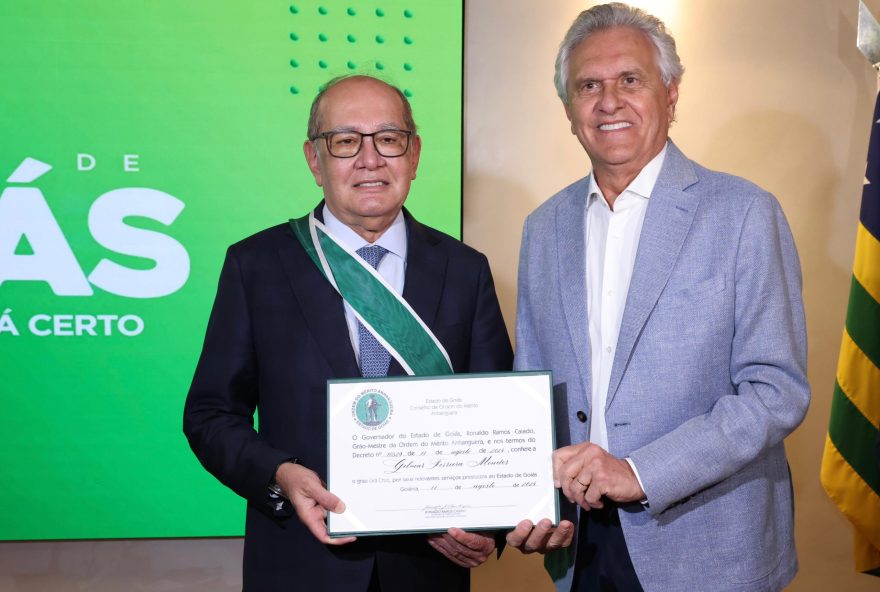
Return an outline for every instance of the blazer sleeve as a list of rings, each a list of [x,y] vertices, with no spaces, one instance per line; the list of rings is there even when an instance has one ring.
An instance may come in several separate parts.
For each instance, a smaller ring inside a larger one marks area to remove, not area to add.
[[[720,396],[708,412],[694,417],[629,455],[639,470],[650,505],[649,512],[657,514],[679,501],[734,474],[772,447],[776,446],[801,423],[809,406],[810,391],[806,376],[806,330],[801,291],[801,271],[793,239],[778,202],[769,194],[763,193],[750,200],[738,240],[734,272],[734,325],[729,368],[732,393]]]
[[[529,299],[528,283],[530,279],[529,270],[530,255],[529,250],[529,226],[530,218],[526,218],[523,227],[519,258],[517,293],[517,309],[515,334],[516,352],[514,360],[514,369],[518,371],[532,370],[547,367],[540,355],[538,335],[533,326],[533,321]]]
[[[508,333],[505,325],[496,293],[494,282],[486,256],[480,255],[480,266],[472,326],[468,368],[470,372],[488,372],[509,371],[512,367],[513,355]]]
[[[279,450],[269,445],[254,429],[254,413],[258,402],[257,367],[248,302],[239,262],[230,248],[221,273],[216,298],[208,324],[204,345],[184,408],[183,429],[192,449],[203,466],[220,481],[241,496],[267,511],[267,488],[278,465],[294,456],[290,451]]]

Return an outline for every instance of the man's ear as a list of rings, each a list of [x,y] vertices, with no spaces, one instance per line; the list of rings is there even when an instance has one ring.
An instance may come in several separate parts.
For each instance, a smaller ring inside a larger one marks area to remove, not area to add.
[[[563,102],[564,112],[565,110],[566,117],[570,123],[570,129],[572,134],[576,136],[574,125],[568,103]]]
[[[678,87],[679,85],[677,81],[672,81],[667,88],[667,96],[668,118],[670,123],[675,120],[675,111],[678,99]]]
[[[421,140],[419,135],[414,135],[411,141],[410,149],[412,153],[411,180],[415,180],[420,157],[421,144]]]
[[[309,168],[313,175],[318,186],[323,186],[323,182],[321,170],[318,161],[318,154],[315,143],[314,141],[306,140],[303,145],[303,149]]]

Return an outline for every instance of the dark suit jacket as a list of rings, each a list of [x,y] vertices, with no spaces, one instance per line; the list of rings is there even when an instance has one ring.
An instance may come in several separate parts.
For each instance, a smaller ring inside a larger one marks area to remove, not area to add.
[[[360,376],[346,325],[342,300],[298,243],[287,223],[261,232],[229,247],[200,359],[185,406],[184,430],[193,450],[207,470],[248,501],[244,558],[244,589],[250,592],[263,590],[366,591],[375,560],[383,592],[398,590],[467,590],[469,575],[427,545],[425,536],[391,537],[364,537],[349,545],[331,548],[316,541],[295,515],[286,519],[276,516],[267,502],[267,486],[279,464],[293,457],[322,476],[326,476],[326,380]],[[403,297],[437,336],[449,354],[455,373],[510,370],[512,354],[487,261],[484,255],[443,234],[420,224],[405,212],[408,235],[408,253]],[[393,358],[389,375],[404,373]],[[255,409],[259,419],[259,432],[252,427]]]

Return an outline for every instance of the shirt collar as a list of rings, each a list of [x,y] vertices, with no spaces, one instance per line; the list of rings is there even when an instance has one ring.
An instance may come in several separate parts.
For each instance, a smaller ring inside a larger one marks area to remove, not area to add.
[[[649,199],[659,177],[668,147],[668,140],[660,152],[650,161],[643,168],[632,182],[621,193],[621,197],[625,193],[629,192],[647,199]],[[594,173],[590,177],[588,206],[595,201],[598,197],[603,195],[596,181]]]
[[[372,244],[381,246],[402,259],[406,260],[407,246],[407,238],[405,220],[401,209],[389,228]],[[366,240],[332,214],[326,203],[323,207],[324,224],[337,239],[353,251],[369,244]]]

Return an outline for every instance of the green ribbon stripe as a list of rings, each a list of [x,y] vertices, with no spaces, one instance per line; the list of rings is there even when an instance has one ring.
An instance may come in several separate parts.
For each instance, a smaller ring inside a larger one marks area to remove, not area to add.
[[[417,376],[452,374],[452,370],[443,354],[426,330],[406,307],[367,270],[347,252],[317,228],[318,239],[339,291],[347,302],[399,353]],[[323,269],[309,230],[308,217],[289,221],[297,237],[310,257],[323,273]]]
[[[323,266],[318,256],[316,249],[313,244],[309,226],[309,215],[302,218],[289,220],[289,224],[301,245],[322,274],[326,277]]]

